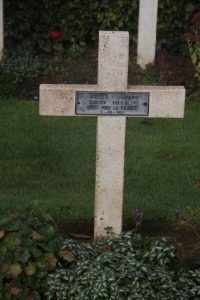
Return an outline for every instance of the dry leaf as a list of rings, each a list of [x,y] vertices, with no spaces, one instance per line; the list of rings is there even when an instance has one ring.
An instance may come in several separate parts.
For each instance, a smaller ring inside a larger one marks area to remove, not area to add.
[[[85,235],[83,234],[69,233],[68,234],[69,236],[76,239],[92,239],[92,236]]]
[[[166,160],[171,160],[173,156],[171,153],[167,153],[163,155],[163,158]]]
[[[109,245],[105,244],[103,246],[103,252],[111,252],[111,247]]]

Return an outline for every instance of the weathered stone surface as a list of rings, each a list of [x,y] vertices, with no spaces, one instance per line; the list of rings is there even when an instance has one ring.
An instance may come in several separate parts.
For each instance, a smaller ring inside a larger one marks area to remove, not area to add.
[[[164,87],[160,86],[129,86],[127,91],[136,92],[149,92],[150,94],[149,107],[149,116],[147,117],[153,118],[151,117],[158,118],[183,118],[184,116],[185,91],[185,88],[181,86],[168,86]]]
[[[143,68],[149,63],[153,63],[155,58],[156,38],[157,18],[158,4],[158,0],[140,0],[139,7],[139,15],[138,34],[137,55],[138,55],[137,60],[138,64]]]
[[[121,91],[132,92],[150,92],[149,109],[149,115],[146,117],[169,118],[183,118],[184,114],[185,91],[184,87],[178,86],[168,86],[164,87],[154,86],[129,86],[125,89],[121,89]],[[75,114],[75,91],[104,91],[100,84],[98,85],[60,85],[56,84],[46,85],[40,85],[40,115],[63,116],[80,116]],[[124,118],[124,116],[120,116],[119,118]],[[113,88],[112,91],[116,91]],[[136,117],[134,116],[128,116],[131,117]]]
[[[40,114],[54,116],[77,116],[75,112],[75,95],[76,91],[101,92],[148,92],[150,96],[149,103],[149,117],[170,118],[182,118],[184,114],[184,109],[185,91],[184,87],[133,86],[127,86],[128,70],[128,51],[129,37],[127,32],[100,32],[99,51],[98,85],[40,85]],[[124,180],[124,160],[125,138],[126,116],[98,116],[96,155],[96,173],[95,196],[95,222],[94,235],[95,239],[110,236],[116,236],[121,233],[122,227],[123,186]]]
[[[44,84],[40,85],[40,96],[39,111],[40,115],[59,116],[75,116],[75,92],[78,91],[96,91],[100,88],[99,87],[98,85],[78,85],[54,84]]]
[[[96,173],[95,196],[95,217],[94,221],[95,225],[94,230],[95,238],[104,237],[108,234],[105,228],[110,227],[112,232],[115,236],[121,233],[122,229],[122,215],[123,197],[124,175],[124,162],[125,140],[125,136],[126,118],[102,116],[98,118],[96,149]],[[100,90],[111,91],[122,91],[127,88],[128,72],[129,42],[129,36],[128,32],[100,32],[98,71],[98,82]]]
[[[125,118],[117,117],[103,116],[98,118],[97,133],[96,156],[96,173],[95,196],[95,225],[94,230],[96,239],[107,236],[107,230],[104,228],[110,227],[115,236],[121,233],[122,227],[122,216],[123,196],[124,174],[124,160],[125,138],[125,132],[126,122]]]
[[[98,82],[102,90],[109,91],[119,91],[123,90],[127,88],[128,71],[129,51],[129,36],[128,32],[118,31],[109,32],[107,31],[99,31],[99,41],[98,64]]]

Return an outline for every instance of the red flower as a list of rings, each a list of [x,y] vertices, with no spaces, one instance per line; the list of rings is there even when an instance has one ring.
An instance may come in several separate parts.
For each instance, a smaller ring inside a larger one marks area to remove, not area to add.
[[[62,37],[62,34],[60,32],[56,31],[52,31],[50,34],[50,38],[53,38],[51,39],[56,40]]]
[[[195,36],[195,39],[194,37],[195,41],[200,42],[200,35],[196,35],[198,36]]]
[[[200,26],[200,12],[196,14],[195,14],[192,19],[191,22],[193,24],[198,27]]]

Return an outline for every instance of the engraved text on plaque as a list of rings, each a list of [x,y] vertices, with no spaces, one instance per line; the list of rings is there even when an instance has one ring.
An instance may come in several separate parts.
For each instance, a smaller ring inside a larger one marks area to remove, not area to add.
[[[121,116],[119,115],[127,116],[131,115],[140,116],[147,116],[149,112],[149,92],[76,92],[76,115],[114,115]]]

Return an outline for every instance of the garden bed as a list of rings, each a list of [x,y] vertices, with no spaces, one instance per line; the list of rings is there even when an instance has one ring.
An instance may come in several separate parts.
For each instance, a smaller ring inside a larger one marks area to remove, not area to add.
[[[39,56],[39,60],[43,61],[46,66],[41,75],[36,77],[25,77],[19,86],[18,91],[19,96],[25,99],[35,100],[39,100],[39,85],[43,83],[56,84],[81,84],[85,83],[94,84],[97,80],[97,73],[98,57],[97,48],[90,48],[92,49],[87,49],[83,55],[76,54],[79,56],[75,58],[64,55],[50,54]],[[194,97],[200,88],[198,80],[194,77],[195,69],[190,58],[180,54],[171,54],[164,50],[156,52],[156,57],[155,64],[147,66],[146,70],[142,70],[136,63],[136,53],[130,50],[129,75],[129,84],[134,85],[182,85],[186,87],[187,93],[190,101],[200,101]]]

